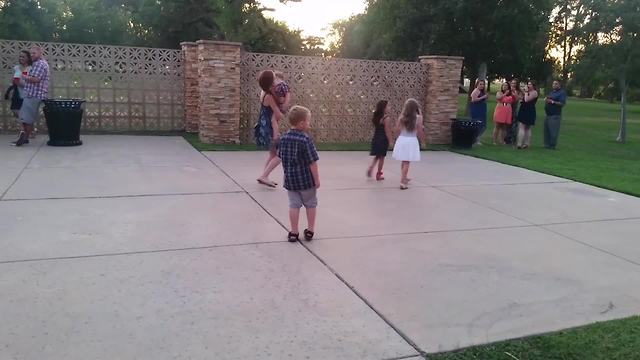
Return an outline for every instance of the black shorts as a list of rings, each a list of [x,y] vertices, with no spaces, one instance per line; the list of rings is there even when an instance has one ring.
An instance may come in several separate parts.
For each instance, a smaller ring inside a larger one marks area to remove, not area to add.
[[[13,96],[11,102],[10,109],[13,110],[20,110],[22,106],[23,102],[23,99],[18,96]]]

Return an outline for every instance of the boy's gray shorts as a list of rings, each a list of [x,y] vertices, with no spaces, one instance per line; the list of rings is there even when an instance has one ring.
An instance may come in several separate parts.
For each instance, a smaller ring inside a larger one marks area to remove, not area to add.
[[[316,194],[316,188],[302,190],[301,191],[291,190],[288,191],[289,203],[289,207],[293,209],[298,209],[303,206],[306,208],[316,208],[318,202]]]

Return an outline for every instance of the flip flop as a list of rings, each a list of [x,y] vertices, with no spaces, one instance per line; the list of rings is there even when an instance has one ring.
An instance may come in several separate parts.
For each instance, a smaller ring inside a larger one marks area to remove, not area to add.
[[[269,187],[274,188],[278,185],[274,183],[273,182],[267,181],[261,179],[257,179],[257,182],[262,185],[268,186]]]

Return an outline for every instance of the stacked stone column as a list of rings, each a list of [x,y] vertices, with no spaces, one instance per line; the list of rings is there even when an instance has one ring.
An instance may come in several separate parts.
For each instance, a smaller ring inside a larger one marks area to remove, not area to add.
[[[458,108],[458,87],[463,60],[463,57],[446,56],[421,56],[420,62],[427,65],[427,94],[424,106],[427,144],[450,144],[451,140],[451,119],[456,117]]]
[[[192,124],[193,128],[197,125],[200,141],[204,143],[240,143],[240,77],[241,43],[201,40],[196,42],[197,66],[197,81],[189,81],[185,78],[185,92],[187,97],[185,101],[187,108],[186,113],[194,116],[186,122]],[[193,54],[187,42],[185,55]],[[186,67],[190,67],[194,65],[187,60]]]
[[[198,78],[197,44],[194,42],[183,42],[181,44],[183,59],[184,73],[183,71],[184,81],[184,100],[185,112],[184,116],[185,122],[185,132],[197,133],[199,128],[199,95]]]

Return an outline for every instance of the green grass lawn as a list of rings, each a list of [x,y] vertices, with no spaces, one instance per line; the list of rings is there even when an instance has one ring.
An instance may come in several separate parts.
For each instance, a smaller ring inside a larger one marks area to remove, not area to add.
[[[470,348],[457,352],[453,352],[428,356],[428,360],[619,360],[640,359],[640,316],[626,319],[598,323],[579,328],[554,333]]]
[[[619,105],[603,102],[570,98],[564,110],[557,151],[543,149],[543,128],[544,116],[543,103],[539,102],[537,110],[537,123],[533,130],[532,147],[526,150],[516,150],[509,146],[491,146],[492,120],[482,140],[485,145],[475,147],[470,150],[453,150],[460,153],[526,168],[634,195],[640,197],[640,105],[635,104],[628,107],[628,120],[627,143],[622,144],[615,141],[618,130]],[[489,119],[492,118],[495,100],[489,104]],[[460,113],[463,112],[465,98],[460,97]]]

